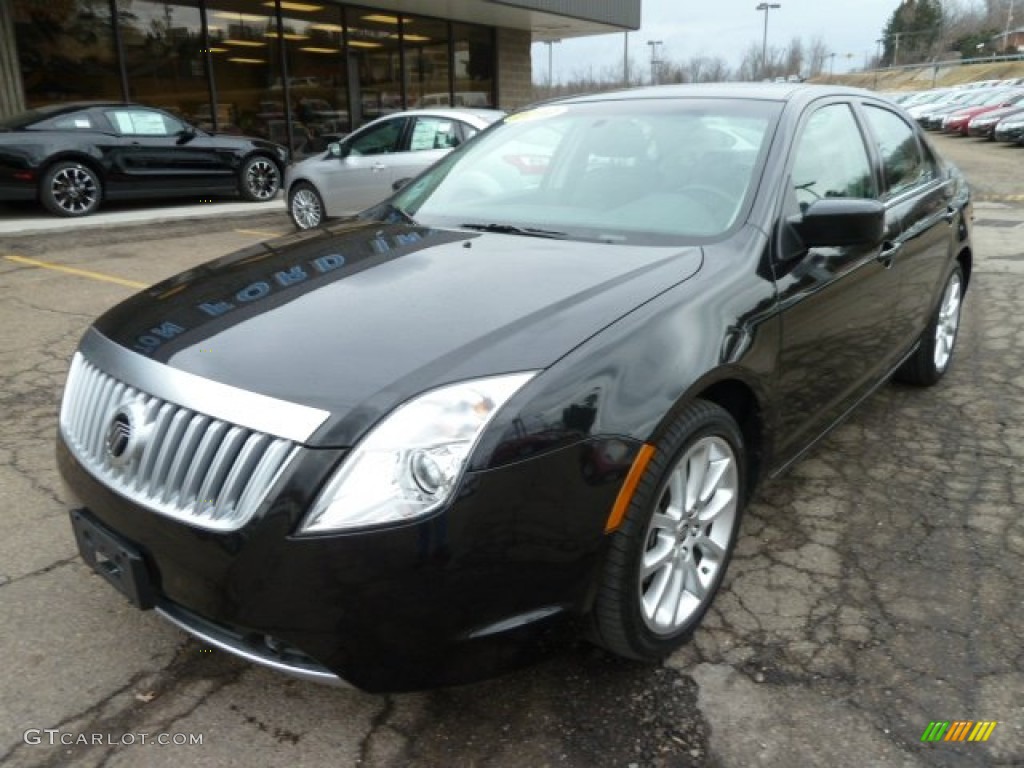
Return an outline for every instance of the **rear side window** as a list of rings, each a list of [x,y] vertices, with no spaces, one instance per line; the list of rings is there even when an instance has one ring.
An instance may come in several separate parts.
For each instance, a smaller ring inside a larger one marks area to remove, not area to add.
[[[897,114],[881,108],[867,105],[865,111],[870,128],[882,159],[887,198],[895,196],[919,184],[927,182],[936,177],[936,170],[933,163],[924,156],[913,129]]]
[[[415,121],[409,149],[415,151],[455,148],[460,142],[460,137],[458,133],[456,121],[449,118],[427,117],[417,117]]]
[[[78,111],[57,116],[36,125],[37,128],[48,130],[80,130],[84,131],[96,129],[95,121],[87,111]]]

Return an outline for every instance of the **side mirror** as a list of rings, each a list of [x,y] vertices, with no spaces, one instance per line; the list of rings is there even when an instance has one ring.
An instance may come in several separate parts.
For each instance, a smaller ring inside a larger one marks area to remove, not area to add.
[[[177,144],[184,144],[190,142],[196,137],[197,133],[196,129],[191,126],[187,126],[178,132],[177,137]]]
[[[392,183],[392,190],[396,192],[404,187],[413,180],[410,176],[405,178],[401,178]]]
[[[812,203],[799,215],[790,217],[787,222],[807,248],[823,247],[872,246],[882,242],[885,229],[885,206],[877,200],[852,198],[825,198]]]
[[[349,155],[349,150],[347,146],[340,142],[331,142],[327,148],[329,156],[335,158],[343,159]]]

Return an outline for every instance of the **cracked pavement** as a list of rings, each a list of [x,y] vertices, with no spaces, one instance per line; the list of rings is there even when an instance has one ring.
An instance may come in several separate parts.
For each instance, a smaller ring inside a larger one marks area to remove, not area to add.
[[[1024,474],[1024,356],[1024,208],[981,201],[976,209],[976,264],[952,370],[940,386],[927,390],[888,384],[785,476],[763,487],[747,512],[726,585],[691,643],[658,668],[615,660],[583,643],[557,650],[535,667],[476,685],[416,694],[377,696],[291,680],[203,647],[151,613],[139,613],[78,559],[66,512],[70,504],[54,468],[53,447],[58,401],[71,352],[91,319],[134,289],[3,259],[14,254],[146,283],[289,229],[284,213],[0,238],[0,477],[0,657],[7,663],[0,693],[0,763],[10,766],[346,765],[357,766],[717,766],[1015,766],[1024,764]],[[920,736],[931,720],[996,720],[989,742],[921,744]],[[986,189],[1001,189],[990,168],[1009,155],[1000,147],[937,139],[973,178],[973,152]],[[26,729],[56,729],[61,734],[104,734],[100,744],[25,744]],[[202,745],[141,745],[141,733],[203,734]]]

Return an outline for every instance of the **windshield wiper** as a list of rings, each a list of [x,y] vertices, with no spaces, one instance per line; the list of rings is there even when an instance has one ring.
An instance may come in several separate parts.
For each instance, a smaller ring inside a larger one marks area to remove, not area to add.
[[[495,223],[465,223],[460,225],[461,228],[470,229],[485,232],[557,239],[567,238],[567,234],[563,232],[547,230],[536,228],[515,226],[517,225]]]

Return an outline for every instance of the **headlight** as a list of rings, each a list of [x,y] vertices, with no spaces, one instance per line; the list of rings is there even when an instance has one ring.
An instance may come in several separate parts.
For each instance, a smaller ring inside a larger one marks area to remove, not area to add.
[[[344,460],[317,499],[300,529],[302,534],[366,527],[412,519],[435,511],[450,498],[474,445],[495,414],[536,372],[528,372],[473,380],[443,387],[423,394],[399,407],[373,429]]]

